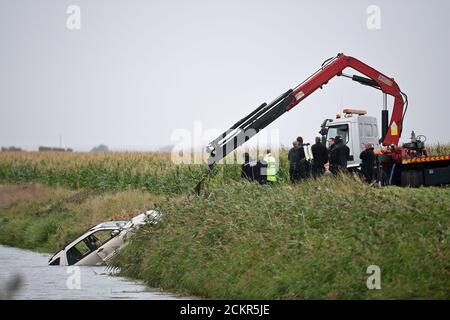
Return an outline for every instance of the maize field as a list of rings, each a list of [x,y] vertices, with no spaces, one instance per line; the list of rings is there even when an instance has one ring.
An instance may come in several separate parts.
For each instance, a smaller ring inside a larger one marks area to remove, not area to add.
[[[167,152],[113,152],[103,153],[29,152],[0,152],[0,182],[20,183],[25,182],[39,182],[51,186],[62,186],[74,189],[85,188],[103,190],[113,190],[120,191],[133,189],[144,190],[161,194],[182,194],[195,186],[199,178],[206,168],[206,164],[174,164],[171,160],[171,154]],[[240,166],[236,164],[231,164],[218,167],[219,178],[225,181],[238,181],[240,177]],[[281,182],[289,182],[288,170],[287,149],[282,149],[279,153],[279,164],[278,177]],[[428,155],[439,155],[450,154],[450,144],[437,144],[428,148]],[[226,158],[231,159],[232,155]]]

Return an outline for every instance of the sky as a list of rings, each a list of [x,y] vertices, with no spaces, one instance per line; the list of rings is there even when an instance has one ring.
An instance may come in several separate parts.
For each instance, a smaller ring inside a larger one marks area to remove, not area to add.
[[[445,0],[415,1],[350,0],[342,1],[240,1],[166,0],[162,1],[112,0],[0,0],[0,146],[13,146],[35,151],[40,145],[69,147],[83,152],[101,143],[115,150],[153,150],[164,146],[177,144],[180,132],[190,132],[194,146],[207,145],[214,131],[223,131],[262,103],[270,101],[302,81],[319,68],[324,60],[341,52],[359,59],[396,80],[400,87],[409,96],[409,106],[404,123],[402,141],[407,141],[412,130],[427,137],[428,142],[450,142],[449,116],[447,101],[450,48],[448,38],[448,17],[450,2]],[[380,92],[340,77],[331,81],[272,124],[266,131],[275,130],[282,144],[288,145],[299,135],[312,142],[325,118],[332,117],[344,108],[364,109],[379,118],[383,100]],[[379,29],[367,24],[373,15],[370,5],[379,7]],[[68,26],[75,16],[70,6],[79,7],[79,29]]]

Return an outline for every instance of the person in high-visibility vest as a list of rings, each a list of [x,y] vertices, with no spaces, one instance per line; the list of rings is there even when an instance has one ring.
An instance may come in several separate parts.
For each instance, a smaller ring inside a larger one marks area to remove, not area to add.
[[[268,182],[272,183],[277,181],[276,171],[276,159],[272,156],[271,152],[268,148],[266,156],[264,157],[264,161],[267,165],[266,176],[267,182]]]

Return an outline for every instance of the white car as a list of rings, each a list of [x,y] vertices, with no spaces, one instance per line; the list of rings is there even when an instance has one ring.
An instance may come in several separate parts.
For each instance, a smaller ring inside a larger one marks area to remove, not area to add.
[[[59,265],[63,266],[74,265],[90,265],[88,266],[102,265],[109,259],[122,247],[133,232],[140,226],[146,223],[157,224],[161,218],[161,213],[151,210],[138,215],[128,221],[113,221],[101,223],[91,228],[82,235],[71,241],[49,259],[49,265]]]

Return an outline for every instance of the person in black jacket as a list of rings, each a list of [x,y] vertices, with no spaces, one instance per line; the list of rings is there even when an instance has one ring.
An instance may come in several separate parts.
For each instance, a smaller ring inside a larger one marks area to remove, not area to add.
[[[321,143],[321,139],[320,137],[316,137],[315,139],[315,143],[311,148],[312,153],[313,157],[312,172],[313,177],[317,178],[323,174],[324,174],[325,170],[325,165],[328,161],[328,151],[326,147]]]
[[[251,181],[255,180],[254,179],[253,169],[250,163],[250,156],[248,152],[244,153],[244,162],[241,166],[241,178]]]
[[[347,164],[350,153],[350,149],[349,148],[343,141],[342,137],[340,136],[336,136],[335,138],[336,146],[338,150],[339,164],[338,163],[339,171],[343,172],[347,171]]]
[[[338,151],[336,147],[335,139],[333,138],[329,138],[328,141],[329,149],[328,147],[329,159],[329,171],[334,174],[337,174],[339,170],[338,168],[339,162],[339,158]]]
[[[267,184],[267,169],[268,165],[267,163],[261,155],[259,158],[259,159],[256,164],[255,169],[254,169],[256,173],[255,176],[255,181],[259,182],[259,184],[263,184],[261,185]]]
[[[347,164],[350,151],[349,147],[344,143],[341,136],[336,136],[332,148],[330,148],[330,157],[329,155],[330,170],[333,174],[337,174],[339,172],[347,172]]]
[[[298,163],[297,169],[298,173],[298,179],[300,180],[309,178],[310,174],[310,166],[305,154],[304,147],[310,144],[304,144],[303,138],[300,135],[297,139],[300,157]]]
[[[374,164],[375,160],[375,155],[373,146],[369,143],[365,144],[365,150],[361,152],[360,157],[362,161],[361,166],[361,172],[364,177],[364,178],[367,183],[371,183],[373,179]]]
[[[291,183],[295,183],[298,182],[299,178],[298,171],[298,167],[301,155],[301,151],[298,145],[299,145],[297,140],[293,142],[293,146],[289,151],[288,155],[289,167],[289,171],[290,179]]]

